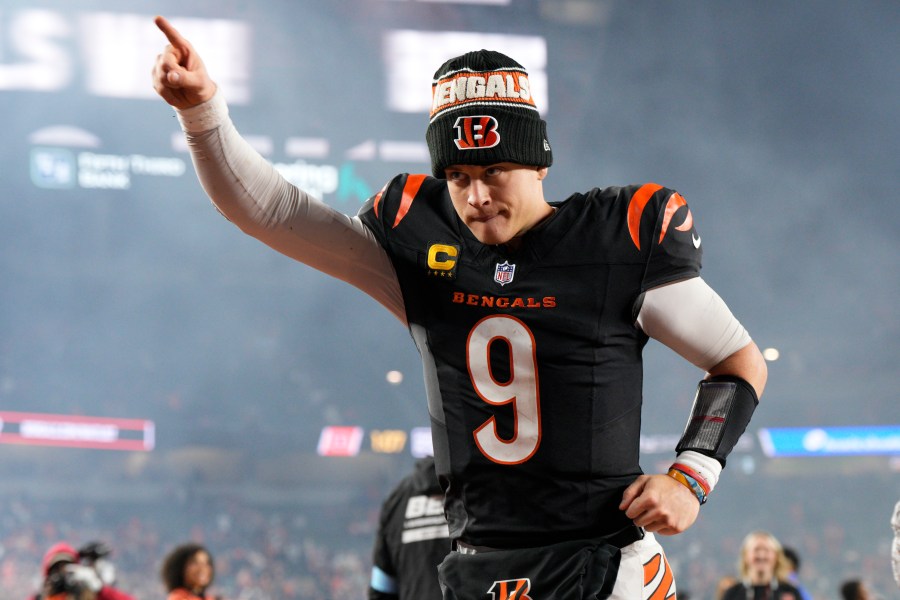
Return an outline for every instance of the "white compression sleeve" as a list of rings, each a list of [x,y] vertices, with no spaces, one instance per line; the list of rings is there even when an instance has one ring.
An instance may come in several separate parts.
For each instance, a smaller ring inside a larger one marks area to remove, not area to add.
[[[699,277],[695,277],[651,289],[646,292],[637,319],[637,324],[648,336],[661,342],[698,367],[708,370],[735,352],[741,349],[751,342],[750,336],[715,291]]]
[[[353,285],[374,298],[405,324],[406,316],[398,280],[387,254],[360,219],[342,214],[290,183],[240,136],[230,119],[225,101],[218,92],[210,101],[189,109],[176,111],[185,132],[197,174],[203,187],[219,211],[243,231],[288,256]]]

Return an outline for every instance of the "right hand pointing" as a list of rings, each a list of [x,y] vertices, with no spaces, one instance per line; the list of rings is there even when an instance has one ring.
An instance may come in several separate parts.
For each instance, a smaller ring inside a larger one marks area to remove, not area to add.
[[[155,23],[166,36],[169,42],[162,54],[158,55],[152,74],[154,89],[166,102],[178,109],[190,108],[206,101],[213,97],[217,88],[216,84],[209,76],[202,60],[189,42],[162,16],[156,16]]]

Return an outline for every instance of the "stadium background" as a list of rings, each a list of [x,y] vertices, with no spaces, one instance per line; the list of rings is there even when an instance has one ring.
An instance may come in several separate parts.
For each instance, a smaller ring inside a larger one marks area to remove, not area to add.
[[[617,0],[518,0],[158,1],[149,6],[101,0],[5,0],[0,10],[0,573],[1,598],[19,598],[32,589],[41,552],[60,536],[77,543],[104,536],[115,548],[122,587],[148,598],[162,593],[156,574],[163,552],[191,536],[206,541],[221,562],[218,589],[229,598],[353,598],[364,587],[375,513],[382,496],[412,464],[413,430],[427,425],[419,361],[408,334],[390,315],[355,290],[280,256],[240,233],[212,209],[196,180],[172,111],[150,89],[149,71],[165,40],[152,24],[154,14],[165,14],[194,42],[226,96],[239,129],[288,176],[348,214],[396,172],[428,170],[424,138],[430,76],[444,58],[480,45],[504,49],[524,63],[540,86],[556,162],[546,185],[551,199],[597,186],[656,181],[679,190],[691,203],[706,250],[703,274],[746,324],[761,348],[777,349],[763,403],[696,527],[665,542],[682,588],[699,598],[711,597],[717,577],[732,573],[741,537],[753,529],[765,528],[801,552],[804,580],[819,598],[834,597],[840,579],[862,575],[891,598],[888,517],[900,493],[900,426],[898,353],[898,124],[900,21],[894,2],[629,2]],[[648,471],[668,464],[700,374],[653,343],[647,350],[642,464]]]

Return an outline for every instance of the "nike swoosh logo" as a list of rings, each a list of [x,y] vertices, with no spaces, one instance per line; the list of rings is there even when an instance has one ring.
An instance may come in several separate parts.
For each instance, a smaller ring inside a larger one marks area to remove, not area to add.
[[[692,240],[694,247],[699,249],[699,248],[701,244],[701,238],[695,234],[692,234]]]

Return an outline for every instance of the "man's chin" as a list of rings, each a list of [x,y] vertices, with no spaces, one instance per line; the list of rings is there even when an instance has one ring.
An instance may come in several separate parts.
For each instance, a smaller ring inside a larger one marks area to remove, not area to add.
[[[473,234],[482,244],[489,245],[498,245],[507,243],[511,236],[502,233],[491,227],[479,226],[480,224],[476,223],[469,227]]]

